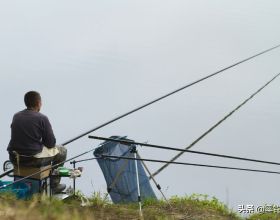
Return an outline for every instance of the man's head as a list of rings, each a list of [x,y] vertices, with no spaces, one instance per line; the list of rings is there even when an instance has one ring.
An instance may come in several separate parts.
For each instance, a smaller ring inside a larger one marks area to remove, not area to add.
[[[42,103],[41,102],[41,97],[39,93],[35,91],[30,91],[25,94],[24,99],[25,104],[28,109],[34,110],[39,112],[41,108]]]

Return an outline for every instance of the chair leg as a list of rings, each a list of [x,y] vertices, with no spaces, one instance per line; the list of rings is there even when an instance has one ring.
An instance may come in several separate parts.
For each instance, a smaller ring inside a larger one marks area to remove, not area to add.
[[[47,180],[46,178],[47,184],[46,192],[49,197],[53,196],[52,195],[51,182],[51,176],[47,178]]]

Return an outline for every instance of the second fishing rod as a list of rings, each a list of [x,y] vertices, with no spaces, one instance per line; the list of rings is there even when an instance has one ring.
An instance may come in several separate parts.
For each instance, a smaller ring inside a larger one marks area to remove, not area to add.
[[[241,157],[234,156],[222,154],[210,153],[206,152],[189,150],[178,148],[166,146],[152,144],[137,142],[125,140],[109,138],[102,137],[96,136],[89,136],[89,138],[99,140],[115,142],[128,145],[132,145],[130,144],[141,146],[153,148],[168,150],[183,152],[188,153],[203,155],[216,157],[230,159],[239,160],[243,161],[261,163],[263,164],[278,165],[279,167],[280,163],[278,162],[276,162],[261,160],[249,158]],[[168,163],[169,162],[165,163],[168,164]],[[170,163],[171,165],[171,160]]]

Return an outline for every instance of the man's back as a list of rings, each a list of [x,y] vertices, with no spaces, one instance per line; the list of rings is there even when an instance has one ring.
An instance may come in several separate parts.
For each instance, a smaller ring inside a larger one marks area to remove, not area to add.
[[[46,116],[38,112],[31,110],[26,109],[15,114],[11,126],[11,139],[7,150],[10,152],[15,151],[20,154],[25,155],[34,155],[42,151],[43,145],[50,148],[55,146],[56,142],[50,122]]]
[[[42,104],[41,95],[35,91],[29,91],[24,96],[24,102],[27,109],[19,112],[14,115],[11,127],[11,139],[7,150],[9,151],[9,157],[14,166],[35,167],[40,167],[52,164],[63,166],[67,156],[67,151],[65,147],[61,146],[55,146],[56,142],[51,125],[47,117],[39,112],[40,112]],[[60,184],[60,176],[51,177],[51,181],[50,183],[53,193],[58,193],[62,191],[66,188],[66,184]],[[16,150],[16,153],[12,152]]]

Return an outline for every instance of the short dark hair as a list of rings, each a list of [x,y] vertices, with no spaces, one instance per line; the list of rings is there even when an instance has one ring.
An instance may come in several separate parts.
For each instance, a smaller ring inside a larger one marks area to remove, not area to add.
[[[40,101],[41,101],[41,97],[39,93],[35,91],[30,91],[26,93],[24,97],[24,101],[27,108],[31,108],[36,107],[36,106],[39,100]]]

